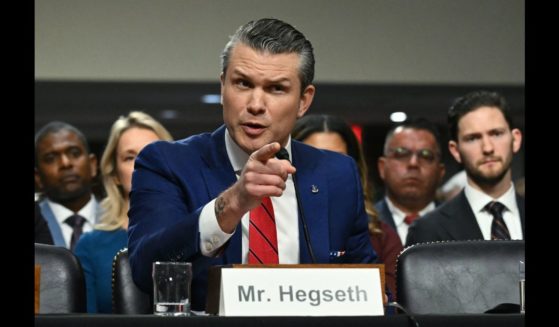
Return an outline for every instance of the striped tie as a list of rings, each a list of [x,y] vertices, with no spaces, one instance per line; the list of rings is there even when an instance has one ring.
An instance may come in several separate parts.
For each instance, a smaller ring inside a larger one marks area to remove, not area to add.
[[[279,264],[276,226],[274,213],[272,203],[269,197],[265,197],[259,206],[250,211],[249,244],[249,249],[248,264]]]
[[[491,227],[491,240],[495,240],[499,239],[504,240],[510,240],[510,235],[507,227],[503,219],[502,213],[505,207],[504,205],[499,202],[495,202],[491,201],[485,208],[493,215],[493,221]]]

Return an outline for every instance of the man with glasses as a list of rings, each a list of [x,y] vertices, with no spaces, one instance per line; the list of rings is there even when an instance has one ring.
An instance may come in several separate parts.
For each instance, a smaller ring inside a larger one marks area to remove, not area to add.
[[[390,129],[386,137],[384,147],[384,155],[378,159],[378,167],[380,178],[384,181],[385,191],[385,197],[375,204],[381,219],[389,224],[398,232],[401,242],[405,244],[409,226],[415,219],[434,209],[436,205],[434,201],[437,189],[445,173],[445,167],[441,160],[441,150],[439,144],[440,137],[435,125],[423,118],[402,123]]]
[[[456,161],[463,164],[467,177],[467,183],[463,191],[454,198],[427,215],[410,227],[407,237],[406,245],[422,242],[453,240],[470,240],[523,239],[524,231],[524,199],[516,194],[512,180],[511,166],[513,155],[520,150],[522,138],[520,130],[514,127],[508,107],[504,98],[496,92],[476,91],[455,100],[448,113],[448,123],[450,130],[449,150]]]

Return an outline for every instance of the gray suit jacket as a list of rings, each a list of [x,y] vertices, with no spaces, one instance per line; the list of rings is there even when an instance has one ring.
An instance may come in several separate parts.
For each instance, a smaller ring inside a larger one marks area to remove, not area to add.
[[[484,239],[476,219],[463,190],[460,194],[414,222],[409,228],[406,242],[406,246],[422,242],[426,242],[452,240],[475,240]],[[516,198],[521,220],[523,235],[525,235],[525,205],[524,198],[517,195]]]

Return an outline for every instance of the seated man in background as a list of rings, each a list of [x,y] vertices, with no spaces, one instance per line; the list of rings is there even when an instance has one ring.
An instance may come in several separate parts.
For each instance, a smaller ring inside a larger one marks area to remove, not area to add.
[[[435,197],[437,189],[445,173],[445,166],[441,159],[440,136],[435,125],[423,118],[402,123],[391,128],[387,134],[384,145],[384,155],[377,160],[379,174],[385,185],[385,197],[375,205],[380,215],[380,219],[386,222],[397,231],[402,244],[405,244],[409,226],[412,222],[436,207]]]
[[[423,242],[451,240],[500,239],[523,239],[524,231],[524,199],[516,194],[512,179],[511,165],[513,156],[520,149],[522,138],[521,132],[514,125],[505,99],[496,92],[476,91],[457,99],[448,111],[448,120],[450,132],[449,150],[456,161],[463,164],[467,177],[467,183],[462,192],[411,226],[407,238],[406,245]]]
[[[91,231],[101,212],[99,205],[92,192],[92,185],[94,178],[97,174],[97,159],[95,154],[91,153],[86,139],[82,132],[73,126],[62,122],[51,122],[40,129],[35,136],[35,181],[46,197],[39,204],[43,216],[47,222],[55,245],[65,247],[73,251],[82,232]]]

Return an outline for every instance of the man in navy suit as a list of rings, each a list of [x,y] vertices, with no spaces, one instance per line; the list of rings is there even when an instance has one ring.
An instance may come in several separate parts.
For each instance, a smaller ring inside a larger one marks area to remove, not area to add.
[[[290,133],[296,120],[304,115],[313,100],[315,88],[312,84],[314,73],[314,57],[311,43],[291,25],[276,19],[261,19],[242,25],[231,38],[222,53],[221,100],[225,125],[210,133],[199,134],[173,143],[157,142],[145,147],[136,160],[131,193],[129,236],[129,253],[134,282],[146,292],[152,293],[151,263],[158,260],[189,261],[193,263],[192,310],[205,310],[208,267],[213,265],[249,262],[249,211],[259,205],[266,196],[271,198],[275,215],[279,263],[372,263],[377,258],[368,238],[367,221],[359,176],[355,162],[349,157],[311,147],[290,139]],[[309,250],[299,210],[304,212],[314,259]],[[274,158],[281,147],[286,149],[292,162]],[[297,204],[293,174],[295,176],[302,208]]]
[[[467,175],[467,184],[461,193],[411,225],[407,236],[406,245],[422,242],[452,240],[495,239],[494,226],[496,218],[490,207],[492,203],[498,202],[502,208],[500,225],[505,225],[507,239],[524,239],[524,199],[516,194],[512,180],[511,166],[513,155],[519,151],[522,139],[520,130],[515,128],[505,99],[496,92],[476,91],[457,99],[448,111],[448,120],[450,131],[449,149],[455,160],[463,165]]]

